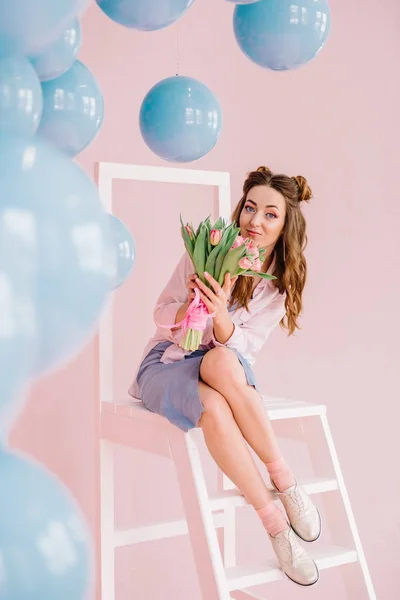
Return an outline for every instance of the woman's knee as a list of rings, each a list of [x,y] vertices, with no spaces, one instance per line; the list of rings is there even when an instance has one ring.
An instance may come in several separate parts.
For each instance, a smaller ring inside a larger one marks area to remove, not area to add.
[[[207,352],[202,361],[200,369],[200,374],[203,380],[207,382],[211,382],[216,380],[216,378],[225,380],[227,379],[232,382],[235,381],[242,383],[246,383],[246,378],[241,364],[236,354],[226,347],[218,347]]]
[[[214,428],[223,429],[228,420],[233,419],[233,414],[229,405],[224,396],[212,388],[208,386],[203,382],[199,382],[199,388],[200,398],[204,408],[204,412],[203,412],[198,424],[201,428],[208,425]]]

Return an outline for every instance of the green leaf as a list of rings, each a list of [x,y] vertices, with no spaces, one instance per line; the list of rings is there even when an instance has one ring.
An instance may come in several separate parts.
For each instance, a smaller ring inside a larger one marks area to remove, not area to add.
[[[249,276],[253,277],[258,276],[264,279],[273,280],[277,279],[277,277],[267,273],[264,273],[252,271],[247,271],[242,273],[241,272],[241,276]]]
[[[261,262],[264,262],[266,257],[266,248],[261,247],[260,249],[259,247],[259,258]]]
[[[223,285],[225,276],[228,272],[234,276],[237,272],[239,267],[238,264],[241,258],[245,257],[246,251],[246,247],[244,243],[242,245],[232,250],[228,251],[222,264],[218,278],[219,285]]]
[[[193,261],[194,241],[190,237],[188,233],[182,220],[182,217],[180,217],[181,225],[181,233],[184,243],[185,247],[191,258]]]
[[[213,226],[212,229],[219,229],[224,230],[226,226],[226,225],[223,218],[221,217],[220,216]]]
[[[205,220],[205,221],[200,222],[198,228],[196,232],[196,239],[199,234],[201,229],[205,224],[206,226],[207,221],[211,220],[210,219],[210,214]]]
[[[220,249],[216,258],[214,269],[214,279],[218,280],[222,264],[227,253],[230,249],[232,245],[230,242],[232,238],[232,228],[230,224],[224,231],[220,242],[217,247]]]
[[[241,230],[233,223],[232,223],[223,231],[221,240],[219,244],[220,248],[217,259],[215,262],[215,266],[214,271],[215,275],[215,279],[217,279],[219,275],[224,258],[232,247],[232,245],[237,236],[237,232]]]
[[[205,269],[211,276],[215,278],[215,266],[216,260],[220,252],[222,247],[221,242],[214,247],[213,247],[206,260]]]
[[[227,233],[227,237],[226,242],[229,246],[228,249],[230,249],[240,230],[234,223],[231,223],[226,229]]]
[[[207,226],[203,223],[201,223],[199,232],[195,242],[195,245],[193,255],[193,262],[196,272],[201,280],[205,283],[204,277],[204,273],[206,257],[207,238],[206,240],[207,232]]]
[[[205,222],[205,225],[207,229],[207,233],[206,237],[207,243],[206,249],[207,257],[211,251],[212,247],[210,240],[211,224],[210,217],[208,217]]]

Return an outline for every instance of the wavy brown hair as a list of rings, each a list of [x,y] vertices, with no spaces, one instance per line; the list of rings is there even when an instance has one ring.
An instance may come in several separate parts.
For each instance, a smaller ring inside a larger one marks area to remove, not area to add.
[[[243,185],[243,194],[232,214],[232,220],[238,227],[241,213],[244,207],[248,193],[255,186],[265,186],[270,187],[278,192],[284,197],[286,204],[286,215],[283,230],[275,246],[276,259],[274,273],[277,279],[269,282],[277,287],[280,293],[286,293],[285,305],[286,313],[280,325],[287,330],[290,336],[299,328],[298,318],[302,310],[302,297],[307,275],[307,265],[304,253],[307,244],[306,223],[304,216],[301,210],[301,202],[309,200],[312,196],[312,192],[305,178],[301,176],[292,177],[285,175],[272,173],[269,168],[262,166],[255,171],[249,173]],[[249,277],[239,277],[232,290],[230,304],[245,307],[248,311],[248,303],[252,294],[253,279]]]

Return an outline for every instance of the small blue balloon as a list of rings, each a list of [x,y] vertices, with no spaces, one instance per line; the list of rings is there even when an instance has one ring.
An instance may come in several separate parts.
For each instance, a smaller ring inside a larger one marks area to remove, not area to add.
[[[57,39],[65,27],[78,15],[85,9],[89,0],[1,0],[0,34],[0,53],[32,55],[40,52]]]
[[[34,135],[38,129],[43,109],[43,99],[41,86],[37,74],[28,60],[23,57],[9,56],[0,57],[0,134],[13,133],[24,135]]]
[[[58,78],[42,83],[43,97],[43,113],[39,128],[38,134],[70,157],[74,157],[91,143],[99,131],[103,121],[104,111],[104,105],[103,96],[95,78],[85,65],[76,60],[71,68]]]
[[[234,32],[238,43],[243,52],[258,65],[274,70],[287,70],[296,68],[306,63],[316,56],[325,43],[330,31],[331,18],[328,0],[259,0],[258,2],[244,6],[236,6],[234,13]]]
[[[202,83],[192,78],[184,76],[166,78],[156,84],[147,94],[142,103],[140,111],[140,128],[144,141],[153,152],[165,160],[172,162],[188,162],[196,160],[207,154],[215,145],[219,137],[222,125],[222,111],[216,96]]]
[[[75,19],[72,23],[65,28],[59,38],[39,54],[30,57],[30,60],[38,76],[41,81],[46,81],[54,79],[60,76],[72,67],[81,46],[82,38],[81,28],[79,20]]]
[[[120,220],[113,215],[108,214],[110,228],[117,257],[117,270],[116,279],[113,288],[119,287],[123,284],[130,273],[134,264],[136,253],[134,240],[127,226]]]
[[[0,448],[0,563],[1,567],[0,588],[0,600],[80,600],[86,598],[93,584],[94,566],[92,545],[87,526],[79,508],[68,490],[48,471],[37,463],[19,453],[12,453]]]
[[[114,21],[127,27],[145,31],[158,30],[170,25],[180,18],[188,9],[195,0],[96,0],[99,6],[107,16]]]
[[[26,139],[14,136],[2,136],[0,140],[0,229],[11,234],[16,227],[24,244],[17,247],[18,254],[9,258],[15,264],[21,264],[29,272],[34,268],[35,278],[34,308],[36,321],[35,358],[32,374],[42,374],[67,361],[78,352],[94,332],[116,275],[116,258],[107,217],[101,206],[96,186],[80,167],[55,149],[37,138]]]

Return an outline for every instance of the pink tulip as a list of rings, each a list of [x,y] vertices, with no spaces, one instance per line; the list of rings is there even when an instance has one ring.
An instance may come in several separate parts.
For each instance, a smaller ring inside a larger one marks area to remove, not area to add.
[[[252,255],[254,257],[252,258],[258,259],[259,255],[259,251],[257,246],[255,245],[253,241],[252,241],[248,244],[246,244],[248,253]]]
[[[222,236],[222,231],[219,229],[212,229],[210,233],[210,242],[212,246],[216,246],[221,240]]]
[[[242,269],[248,270],[248,269],[252,268],[253,265],[249,258],[245,257],[239,260],[239,267]]]
[[[194,233],[190,225],[187,224],[185,227],[186,231],[188,234],[191,240],[195,239],[194,238]]]
[[[242,245],[246,242],[245,241],[243,237],[239,235],[238,235],[233,244],[231,248],[232,249],[234,249]]]
[[[258,272],[260,271],[262,267],[262,263],[260,259],[258,257],[253,264],[252,266],[252,270],[256,272]]]

